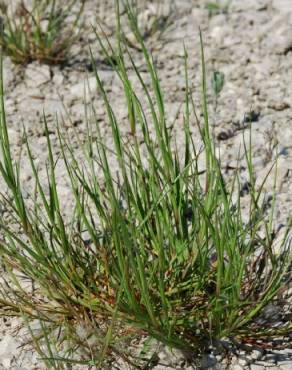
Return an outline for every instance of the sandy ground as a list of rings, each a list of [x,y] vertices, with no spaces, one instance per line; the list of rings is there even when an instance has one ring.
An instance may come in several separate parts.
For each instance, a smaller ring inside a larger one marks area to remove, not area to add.
[[[276,229],[285,224],[292,205],[292,12],[292,0],[232,0],[226,13],[217,14],[210,17],[206,6],[209,1],[197,0],[164,0],[146,2],[140,16],[141,25],[146,29],[156,16],[169,16],[170,25],[161,35],[158,31],[146,41],[153,54],[164,91],[169,120],[180,124],[182,115],[181,104],[184,99],[184,44],[189,54],[190,83],[193,87],[195,100],[199,102],[200,90],[200,69],[199,26],[203,32],[209,83],[214,70],[222,71],[225,76],[225,85],[219,97],[216,113],[210,86],[210,111],[212,128],[226,173],[236,165],[239,151],[243,143],[243,133],[247,131],[247,122],[251,121],[254,163],[258,185],[263,180],[278,152],[277,199],[275,218]],[[82,137],[85,131],[84,106],[90,100],[96,108],[101,129],[110,142],[110,134],[103,105],[96,86],[88,45],[92,48],[98,70],[121,123],[122,131],[128,132],[127,112],[121,84],[110,67],[106,65],[97,44],[91,25],[101,20],[109,37],[114,38],[114,21],[113,0],[108,1],[88,0],[85,9],[85,24],[82,30],[80,42],[74,45],[69,63],[61,68],[32,63],[25,67],[13,65],[7,57],[4,61],[4,68],[7,117],[12,150],[17,158],[22,142],[22,130],[24,125],[41,174],[45,174],[45,164],[47,160],[46,141],[42,119],[42,110],[47,115],[54,151],[58,152],[55,121],[57,115],[64,118],[64,124],[69,135],[73,131],[67,115],[68,111],[75,129]],[[0,320],[0,369],[29,370],[43,368],[34,352],[18,350],[19,340],[12,333],[18,320]],[[275,352],[274,356],[263,353],[253,359],[237,356],[233,357],[230,369],[239,370],[243,369],[260,370],[266,368],[284,370],[292,369],[291,350]],[[70,211],[70,195],[65,168],[61,163],[58,172],[58,185],[65,212]],[[166,365],[154,369],[197,368],[194,364],[187,364],[171,355],[162,355],[160,361]],[[21,163],[23,185],[29,195],[33,182],[25,151]],[[214,355],[206,354],[200,368],[220,369],[227,365]],[[239,161],[242,168],[240,176],[243,188],[247,182],[247,171],[242,154]],[[134,46],[131,50],[139,67],[143,70],[142,54]],[[273,170],[265,185],[265,191],[271,194],[274,184]],[[92,97],[84,101],[84,85],[89,85]],[[179,142],[180,132],[176,127]],[[247,193],[242,202],[248,199]]]

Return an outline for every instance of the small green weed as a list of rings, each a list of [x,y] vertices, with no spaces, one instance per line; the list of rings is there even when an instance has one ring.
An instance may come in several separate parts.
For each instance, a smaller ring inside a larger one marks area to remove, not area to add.
[[[223,73],[219,71],[215,71],[213,72],[212,81],[212,87],[215,95],[218,96],[223,88],[225,79],[225,77]]]
[[[213,91],[215,98],[215,112],[217,109],[218,99],[219,95],[222,90],[224,86],[225,80],[225,76],[222,72],[218,71],[214,71],[212,77],[211,82]]]
[[[212,2],[208,2],[206,6],[206,9],[207,7],[209,13],[209,17],[211,17],[215,15],[228,12],[228,9],[232,0],[226,0],[224,3],[220,1]]]
[[[85,0],[80,1],[74,0],[66,0],[63,2],[59,0],[34,0],[30,9],[22,0],[14,12],[11,4],[1,1],[0,6],[2,13],[2,21],[4,28],[0,36],[0,45],[2,46],[4,53],[10,56],[13,62],[23,64],[36,60],[44,63],[53,64],[64,62],[68,56],[68,52],[78,35],[78,27],[85,2]],[[72,15],[72,9],[77,5],[78,11],[73,20],[69,19]]]

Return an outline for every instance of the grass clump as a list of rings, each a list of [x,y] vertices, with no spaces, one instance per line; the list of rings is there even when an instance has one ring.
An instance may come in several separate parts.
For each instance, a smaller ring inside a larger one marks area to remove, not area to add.
[[[68,52],[78,36],[78,32],[81,14],[86,0],[79,1],[75,0],[33,0],[30,6],[22,0],[15,9],[10,3],[3,0],[0,3],[0,7],[2,15],[3,31],[0,35],[0,44],[3,50],[15,63],[24,64],[34,61],[50,64],[56,64],[64,62],[68,56]],[[72,11],[75,6],[78,10],[73,18]]]
[[[187,55],[185,59],[186,87],[184,120],[180,124],[184,134],[183,156],[179,151],[167,123],[167,115],[157,70],[145,46],[134,15],[128,7],[128,18],[141,48],[151,81],[151,86],[147,86],[127,49],[118,18],[117,34],[118,42],[117,50],[111,53],[118,56],[112,65],[123,84],[125,97],[128,105],[130,135],[126,138],[122,135],[114,108],[96,71],[96,80],[106,108],[113,141],[114,150],[107,147],[101,133],[97,118],[95,127],[88,125],[83,164],[78,160],[70,143],[58,127],[59,144],[70,182],[75,209],[70,222],[63,216],[57,182],[56,163],[49,135],[47,134],[48,163],[46,180],[40,177],[27,139],[26,147],[35,181],[34,207],[29,206],[23,195],[19,168],[11,157],[2,90],[0,131],[2,156],[0,170],[9,191],[8,195],[2,197],[2,204],[13,223],[0,222],[4,238],[0,243],[1,260],[6,272],[0,285],[0,315],[21,316],[28,327],[34,344],[49,368],[63,368],[63,363],[78,363],[100,367],[107,356],[114,355],[134,362],[129,345],[135,340],[147,335],[170,346],[190,351],[198,351],[212,340],[227,337],[271,336],[288,333],[292,326],[274,328],[264,323],[257,324],[255,319],[267,304],[272,301],[283,287],[289,261],[289,247],[284,238],[282,254],[275,254],[272,247],[272,217],[266,220],[260,191],[256,190],[250,152],[246,147],[246,159],[250,177],[250,209],[248,223],[243,220],[240,197],[236,192],[237,174],[229,187],[225,182],[210,132],[208,116],[204,51],[202,46],[202,106],[203,122],[199,121],[188,82]],[[133,88],[128,73],[130,66],[135,72],[147,101],[145,106]],[[203,143],[203,152],[196,148],[191,131],[192,124],[197,126]],[[198,164],[202,152],[205,157],[205,170],[200,170]],[[113,156],[118,166],[117,172],[113,169],[110,160]],[[104,52],[112,47],[99,40]],[[32,328],[35,321],[39,322],[39,329]],[[31,289],[27,289],[27,282],[31,282]]]

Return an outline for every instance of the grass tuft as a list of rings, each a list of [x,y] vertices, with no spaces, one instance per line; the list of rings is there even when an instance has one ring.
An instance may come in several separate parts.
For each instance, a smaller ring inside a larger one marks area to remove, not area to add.
[[[68,57],[69,50],[78,37],[78,33],[80,18],[84,8],[85,0],[80,1],[74,0],[33,0],[31,6],[28,6],[25,1],[21,1],[15,10],[10,2],[1,1],[0,4],[2,15],[1,21],[3,30],[0,35],[0,45],[5,53],[17,64],[26,64],[35,61],[50,64],[56,64],[63,63]],[[78,8],[77,12],[73,17],[72,12],[74,7]]]

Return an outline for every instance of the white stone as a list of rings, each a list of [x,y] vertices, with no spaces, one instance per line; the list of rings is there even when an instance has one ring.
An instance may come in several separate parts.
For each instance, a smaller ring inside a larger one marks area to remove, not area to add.
[[[271,49],[277,54],[283,54],[291,50],[292,46],[292,33],[290,28],[285,28],[280,32],[276,34],[275,34],[269,38]]]
[[[291,361],[286,363],[280,364],[280,369],[283,370],[291,370],[292,368],[292,363]]]
[[[291,0],[273,0],[272,7],[273,5],[273,8],[278,10],[282,12],[292,12]]]
[[[238,364],[243,367],[247,365],[248,365],[249,362],[248,359],[244,358],[239,358],[238,360]]]
[[[98,86],[98,84],[95,76],[92,76],[85,80],[74,85],[70,88],[70,95],[71,93],[73,99],[81,99],[85,97],[85,95],[88,99],[93,93],[95,96]],[[106,84],[106,85],[110,84],[112,80],[114,75],[112,71],[108,71],[100,70],[99,72],[98,70],[98,75],[102,83]]]
[[[36,62],[29,64],[26,68],[25,73],[26,83],[28,87],[37,87],[46,83],[50,81],[51,79],[51,75],[49,66],[42,64],[42,65]]]
[[[255,364],[251,364],[250,366],[250,370],[263,370],[266,368],[264,366]]]
[[[258,1],[252,0],[245,0],[243,1],[239,0],[231,1],[231,11],[239,11],[262,10],[266,8],[268,6],[269,0],[256,0]]]
[[[257,365],[262,366],[265,368],[268,368],[268,370],[279,370],[279,367],[274,366],[275,364],[265,360],[266,361],[257,361]]]
[[[286,362],[278,364],[280,365],[280,369],[283,370],[291,370],[292,368],[292,361],[288,361]]]
[[[10,368],[12,359],[10,358],[3,358],[5,359],[1,359],[3,360],[1,361],[3,365],[5,368],[6,369]]]
[[[232,365],[232,370],[243,370],[243,366],[242,366],[238,364],[237,364],[233,366]]]
[[[220,45],[221,44],[223,43],[225,35],[226,35],[226,27],[219,26],[215,26],[211,31],[211,35],[215,42]]]
[[[70,94],[72,95],[72,98],[79,99],[81,99],[89,95],[88,94],[96,91],[97,87],[97,82],[95,77],[90,77],[92,78],[88,78],[88,80],[81,82],[72,86],[70,90]]]
[[[17,349],[19,345],[18,341],[13,337],[8,334],[3,337],[3,338],[0,343],[0,361],[3,365],[4,367],[9,368],[11,363],[11,361],[14,356],[17,352]]]
[[[253,350],[251,354],[251,358],[255,360],[259,360],[263,355],[263,350],[258,349],[254,349],[256,350]]]
[[[53,83],[58,86],[61,86],[63,84],[64,80],[64,75],[61,73],[54,73],[53,79]]]

